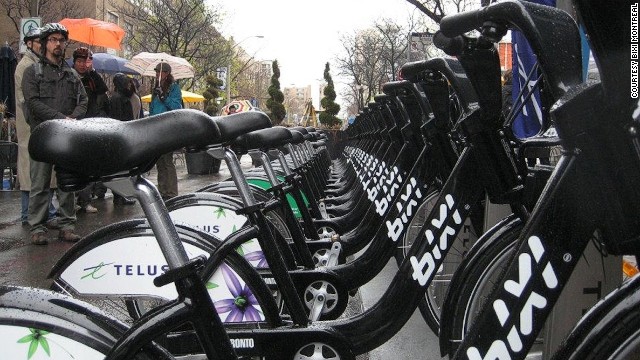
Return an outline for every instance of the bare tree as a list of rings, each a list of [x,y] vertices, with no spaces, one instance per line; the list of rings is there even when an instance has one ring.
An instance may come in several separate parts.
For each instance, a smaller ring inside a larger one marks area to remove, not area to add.
[[[356,113],[365,107],[381,89],[382,83],[397,80],[398,70],[408,60],[409,43],[412,33],[417,32],[428,34],[434,34],[438,24],[445,15],[479,7],[481,0],[406,0],[416,7],[423,16],[410,15],[407,20],[400,24],[390,19],[380,19],[375,22],[370,29],[357,31],[341,38],[343,47],[342,53],[335,58],[339,75],[347,79],[347,88],[340,93],[350,114]],[[431,45],[426,45],[426,48],[420,50],[421,58],[426,58],[442,55],[440,51]]]
[[[459,12],[479,7],[481,0],[405,0],[409,3],[415,6],[420,11],[437,24],[439,24],[441,20],[445,15]]]
[[[357,32],[351,35],[344,35],[341,40],[346,55],[336,57],[337,68],[340,75],[353,80],[349,85],[352,95],[358,105],[358,109],[362,109],[375,94],[377,90],[376,84],[379,84],[384,75],[385,62],[383,57],[384,41],[378,32],[370,28],[370,30]]]
[[[365,107],[381,89],[383,83],[396,80],[399,67],[406,62],[406,54],[409,34],[414,28],[414,21],[409,21],[407,26],[400,25],[390,19],[382,19],[375,22],[371,29],[360,31],[341,37],[344,53],[336,58],[337,67],[340,75],[350,80],[347,91],[340,94],[347,103],[347,108],[354,109],[349,105],[354,102],[358,111]]]
[[[0,0],[0,9],[10,20],[15,28],[16,34],[20,34],[20,24],[22,18],[40,16],[42,19],[42,23],[56,22],[64,18],[75,18],[80,17],[83,9],[79,0],[74,1],[38,0],[40,1],[28,0]],[[16,39],[9,44],[17,49],[22,39]]]
[[[204,85],[195,82],[215,72],[216,68],[226,65],[230,48],[226,39],[215,28],[220,22],[222,14],[219,8],[209,5],[203,0],[132,0],[122,3],[112,0],[111,5],[130,22],[135,25],[134,34],[129,38],[131,49],[135,52],[145,51],[152,52],[164,52],[187,59],[195,67],[196,75],[185,88],[198,87]]]
[[[246,64],[244,67],[239,67],[240,71],[236,73],[235,80],[231,82],[237,94],[231,98],[250,99],[255,98],[259,107],[263,107],[266,100],[269,96],[267,90],[270,83],[270,77],[271,75],[266,66],[257,61],[252,56],[250,61],[240,57],[231,66]]]

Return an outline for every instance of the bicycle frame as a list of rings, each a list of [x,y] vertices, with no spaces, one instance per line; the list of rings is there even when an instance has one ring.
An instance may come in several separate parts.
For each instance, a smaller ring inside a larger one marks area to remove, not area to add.
[[[594,99],[603,99],[602,87],[598,85],[579,84],[579,77],[569,72],[562,74],[550,72],[550,61],[557,53],[554,47],[539,47],[543,43],[577,44],[577,28],[562,34],[548,29],[547,20],[568,19],[563,23],[570,24],[570,17],[558,10],[537,5],[508,3],[488,7],[470,14],[464,14],[442,24],[450,33],[459,32],[471,24],[482,23],[485,16],[495,22],[507,21],[522,29],[533,44],[538,44],[539,58],[552,89],[561,98],[552,111],[565,150],[524,228],[519,240],[518,248],[499,283],[492,293],[457,351],[455,358],[482,359],[524,359],[589,241],[596,231],[601,231],[609,252],[621,254],[624,247],[617,239],[630,239],[638,235],[638,220],[624,215],[637,213],[637,197],[625,197],[624,193],[637,194],[631,186],[639,181],[636,157],[628,143],[621,141],[626,135],[622,128],[606,124],[603,116],[609,107]],[[544,10],[548,16],[523,20],[522,12]],[[627,175],[614,178],[612,174],[620,168]],[[590,201],[584,201],[584,194],[589,194]],[[630,161],[636,161],[636,166],[628,166]]]

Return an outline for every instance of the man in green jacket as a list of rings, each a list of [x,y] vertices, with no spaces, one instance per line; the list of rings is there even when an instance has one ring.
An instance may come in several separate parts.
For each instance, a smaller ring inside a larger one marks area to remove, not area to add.
[[[64,52],[68,39],[68,31],[63,25],[56,23],[48,23],[41,28],[40,41],[43,55],[40,61],[25,70],[22,82],[23,93],[25,98],[25,105],[24,109],[27,122],[32,130],[41,123],[53,119],[66,119],[70,122],[82,117],[86,113],[88,99],[83,85],[77,73],[67,65],[64,59]],[[52,165],[47,163],[31,161],[30,173],[31,181],[31,190],[29,200],[29,209],[30,241],[36,245],[46,245],[48,241],[46,224]],[[77,242],[81,237],[74,233],[76,219],[75,208],[75,198],[73,193],[58,191],[59,211],[59,223],[60,228],[58,239],[62,241]]]
[[[39,40],[40,34],[40,27],[36,28],[31,28],[25,35],[23,39],[27,49],[22,58],[18,63],[14,74],[16,109],[16,128],[18,143],[18,165],[17,172],[21,194],[21,219],[22,225],[28,225],[28,214],[29,194],[31,186],[30,173],[30,159],[28,151],[28,144],[30,136],[30,128],[26,121],[23,109],[25,101],[22,89],[22,80],[24,71],[40,60],[41,48]],[[57,228],[56,209],[50,201],[48,228]],[[51,183],[51,188],[54,189],[58,186],[54,177]],[[51,191],[50,197],[54,194]]]

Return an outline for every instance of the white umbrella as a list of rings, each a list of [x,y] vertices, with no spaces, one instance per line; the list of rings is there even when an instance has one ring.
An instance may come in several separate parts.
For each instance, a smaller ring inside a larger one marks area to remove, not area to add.
[[[134,56],[125,66],[126,67],[135,71],[144,76],[155,76],[155,66],[159,63],[163,62],[168,63],[171,67],[171,73],[174,79],[192,78],[195,74],[193,67],[186,59],[170,55],[163,52],[161,53],[153,53],[143,52]]]

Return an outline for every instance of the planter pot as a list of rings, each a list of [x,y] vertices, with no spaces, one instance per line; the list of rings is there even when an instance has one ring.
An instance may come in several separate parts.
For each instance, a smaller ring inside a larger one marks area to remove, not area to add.
[[[196,174],[200,175],[205,174],[211,174],[218,173],[221,164],[221,160],[216,159],[211,156],[204,151],[192,153],[188,152],[185,155],[187,170],[187,174]]]

